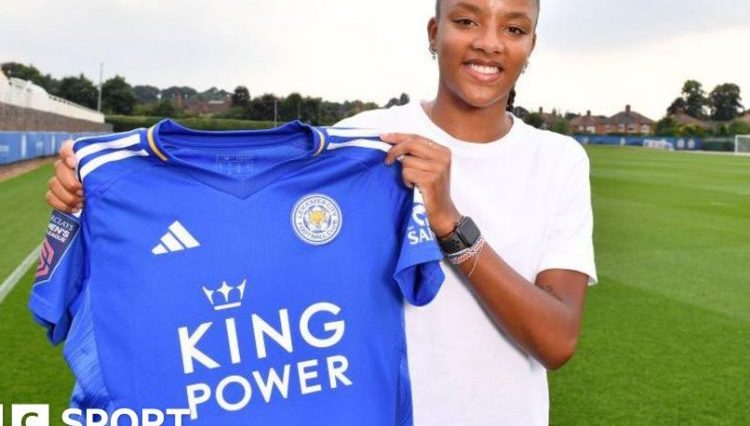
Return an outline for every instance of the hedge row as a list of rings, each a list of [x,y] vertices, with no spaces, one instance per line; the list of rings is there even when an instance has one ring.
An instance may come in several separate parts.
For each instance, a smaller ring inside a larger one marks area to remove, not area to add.
[[[192,129],[201,130],[243,130],[264,129],[274,127],[274,121],[258,121],[231,119],[199,118],[179,118],[174,120],[182,125]],[[122,132],[140,128],[150,127],[162,119],[161,117],[141,116],[107,115],[106,122],[112,124],[114,132]]]
[[[703,151],[734,151],[734,140],[703,140]]]

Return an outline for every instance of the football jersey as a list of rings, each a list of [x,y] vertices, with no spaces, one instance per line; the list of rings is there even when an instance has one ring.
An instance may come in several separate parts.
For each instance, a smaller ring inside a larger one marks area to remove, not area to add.
[[[86,205],[80,217],[52,212],[29,306],[54,344],[65,340],[64,355],[77,380],[70,406],[97,409],[190,408],[190,425],[411,425],[411,399],[403,322],[403,304],[424,305],[434,298],[444,277],[437,262],[441,257],[418,193],[403,185],[399,166],[384,165],[388,145],[360,130],[313,127],[295,121],[271,130],[210,132],[191,130],[167,119],[150,128],[76,141],[77,172],[84,186]]]

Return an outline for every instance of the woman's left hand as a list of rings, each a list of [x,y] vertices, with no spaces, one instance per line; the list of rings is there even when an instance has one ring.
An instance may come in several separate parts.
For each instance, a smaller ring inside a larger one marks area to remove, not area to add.
[[[451,150],[428,139],[417,135],[397,133],[389,133],[380,135],[381,140],[392,145],[385,159],[386,164],[390,165],[400,159],[402,164],[402,176],[406,185],[410,187],[415,186],[421,190],[425,203],[425,207],[432,230],[438,236],[444,236],[452,232],[461,217],[452,200],[450,193]]]

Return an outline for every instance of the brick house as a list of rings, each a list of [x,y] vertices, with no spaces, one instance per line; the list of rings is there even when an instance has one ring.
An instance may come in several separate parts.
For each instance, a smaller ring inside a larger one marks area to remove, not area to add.
[[[537,114],[541,117],[543,123],[541,128],[546,130],[552,128],[554,125],[556,123],[564,117],[557,112],[556,108],[552,110],[552,113],[548,113],[544,112],[543,107],[539,107]]]
[[[569,124],[570,129],[573,133],[584,134],[602,134],[606,133],[604,129],[607,117],[599,115],[592,115],[590,110],[587,110],[586,115],[579,116],[572,119]]]
[[[231,108],[231,102],[229,99],[221,100],[202,100],[190,98],[184,102],[186,108],[190,114],[198,116],[211,116],[226,112]]]
[[[637,112],[632,110],[630,105],[626,105],[625,111],[620,112],[607,119],[604,125],[604,133],[638,134],[649,134],[653,133],[655,121]]]

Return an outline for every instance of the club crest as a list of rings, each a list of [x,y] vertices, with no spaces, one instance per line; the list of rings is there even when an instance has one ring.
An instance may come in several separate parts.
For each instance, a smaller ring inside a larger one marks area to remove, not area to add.
[[[338,234],[341,228],[343,219],[341,210],[337,203],[331,198],[322,194],[311,194],[303,197],[293,206],[291,217],[292,227],[299,238],[304,242],[313,245],[321,245],[326,244],[333,240]]]

